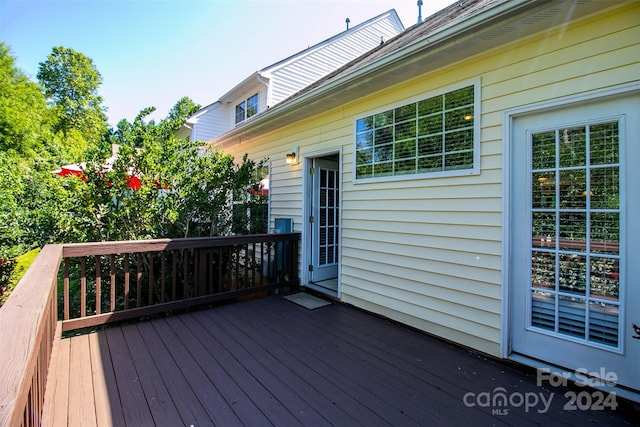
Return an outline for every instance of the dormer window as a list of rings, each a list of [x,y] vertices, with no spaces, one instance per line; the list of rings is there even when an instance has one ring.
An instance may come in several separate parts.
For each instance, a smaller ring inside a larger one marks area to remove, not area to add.
[[[235,123],[238,124],[252,116],[258,113],[258,95],[257,93],[252,96],[246,100],[237,105],[235,111]]]

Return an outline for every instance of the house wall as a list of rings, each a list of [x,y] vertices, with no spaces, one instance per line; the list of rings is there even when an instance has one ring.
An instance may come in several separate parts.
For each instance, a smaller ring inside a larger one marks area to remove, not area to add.
[[[272,79],[271,105],[277,104],[299,90],[316,81],[366,52],[380,45],[381,37],[385,40],[389,40],[403,31],[402,26],[394,12],[390,11],[382,15],[376,20],[358,29],[353,28],[336,40],[329,43],[321,44],[301,57],[297,57],[293,60],[282,65],[269,72]]]
[[[247,151],[255,160],[266,156],[272,160],[271,181],[271,217],[293,217],[295,231],[302,231],[302,163],[293,167],[284,164],[285,154],[293,146],[299,145],[301,157],[326,149],[341,147],[343,151],[342,168],[342,219],[341,296],[344,301],[495,356],[500,355],[502,240],[502,122],[505,109],[635,81],[640,75],[640,2],[632,2],[621,8],[599,14],[495,49],[373,94],[317,116],[250,140],[229,149],[238,159]],[[388,105],[445,88],[451,84],[481,78],[481,174],[474,176],[412,179],[400,181],[353,183],[354,118]]]
[[[258,112],[264,111],[267,107],[267,89],[265,85],[261,83],[256,79],[255,85],[244,87],[243,93],[238,94],[232,101],[221,104],[226,111],[226,121],[227,119],[225,130],[232,129],[236,126],[235,119],[235,107],[239,104],[255,94],[258,93]],[[220,133],[215,136],[221,135]]]
[[[206,112],[199,117],[197,122],[194,125],[190,136],[191,140],[208,141],[221,134],[227,130],[227,122],[226,118],[227,114],[224,106],[220,103],[215,103],[210,106]]]

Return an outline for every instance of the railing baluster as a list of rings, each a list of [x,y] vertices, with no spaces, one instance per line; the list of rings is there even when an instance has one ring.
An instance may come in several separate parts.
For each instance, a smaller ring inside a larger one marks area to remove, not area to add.
[[[214,275],[214,256],[211,248],[206,248],[207,258],[207,266],[206,273],[207,288],[208,290],[206,294],[211,295],[217,292],[215,280]]]
[[[263,282],[263,274],[264,270],[263,261],[263,249],[262,242],[258,242],[258,246],[259,248],[258,252],[254,253],[254,261],[256,270],[255,273],[257,280],[258,286],[262,286]]]
[[[137,253],[136,280],[136,307],[141,307],[142,288],[141,290],[142,276],[142,257],[140,252]]]
[[[36,363],[35,371],[32,378],[31,389],[31,399],[32,397],[31,407],[34,409],[30,415],[30,424],[34,426],[38,425],[38,420],[36,414],[40,414],[40,408],[39,408],[41,400],[40,391],[39,393],[40,375],[41,373],[39,368],[37,367],[38,363]]]
[[[86,317],[86,278],[85,274],[86,264],[86,257],[81,257],[81,261],[80,284],[80,317]]]
[[[297,276],[298,264],[298,240],[293,240],[289,242],[290,255],[289,253],[289,276],[288,280],[293,281],[297,279],[298,275]]]
[[[208,269],[209,265],[208,260],[208,249],[204,248],[200,250],[200,296],[207,295],[210,291],[210,286],[208,280],[207,281],[208,275]]]
[[[208,276],[209,264],[209,257],[208,248],[204,248],[200,250],[201,254],[201,261],[200,265],[201,271],[201,296],[210,294],[210,284],[208,279],[209,275]]]
[[[115,254],[111,254],[110,257],[110,311],[112,312],[116,311],[116,307],[115,303],[116,299],[116,286],[115,263]]]
[[[161,303],[165,302],[165,286],[166,278],[165,257],[165,253],[163,250],[161,253],[160,251],[161,275],[161,294],[160,301]]]
[[[189,250],[184,249],[182,253],[183,265],[183,293],[182,298],[189,298],[191,295],[188,285],[188,266]]]
[[[201,276],[200,263],[201,251],[198,249],[194,249],[193,259],[194,265],[193,272],[193,297],[200,296],[200,286]]]
[[[96,269],[95,276],[96,274],[95,281],[95,314],[101,314],[101,256],[97,255],[95,258],[95,271]]]
[[[224,291],[222,272],[223,271],[222,264],[222,248],[216,248],[216,251],[214,252],[216,260],[215,259],[216,267],[216,287],[218,291]],[[229,290],[233,290],[230,286]]]
[[[148,305],[153,305],[153,301],[154,279],[154,256],[153,252],[148,254],[149,266],[149,271],[148,278],[149,276],[148,284],[149,288],[148,293]]]
[[[232,275],[234,279],[235,279],[237,283],[237,287],[241,289],[244,288],[243,284],[238,281],[239,275],[239,255],[238,246],[234,245],[232,250],[232,254],[231,258],[232,262]]]
[[[258,265],[256,256],[256,244],[254,241],[252,244],[252,257],[251,261],[252,271],[252,286],[256,287],[256,282],[258,279]]]
[[[130,288],[130,282],[129,259],[129,254],[125,254],[124,263],[124,310],[127,310],[129,308]]]
[[[188,298],[196,296],[194,292],[195,286],[195,249],[190,249],[185,251],[183,255],[184,265],[183,264],[184,269],[183,274],[185,278],[185,284],[183,285],[185,288],[185,293],[182,298]],[[188,273],[191,272],[191,275]]]
[[[242,279],[245,287],[252,287],[251,283],[249,283],[248,268],[248,245],[244,245],[242,246],[244,254],[243,257],[244,258],[243,275]]]
[[[205,280],[206,286],[206,294],[210,295],[217,292],[217,287],[215,277],[215,268],[216,270],[215,256],[212,248],[205,248],[206,254]]]
[[[68,257],[64,259],[63,294],[63,319],[68,321],[69,317],[69,265],[70,261]]]
[[[176,252],[178,251],[171,251],[172,259],[172,301],[175,301],[177,297],[176,296],[177,274],[177,257]]]

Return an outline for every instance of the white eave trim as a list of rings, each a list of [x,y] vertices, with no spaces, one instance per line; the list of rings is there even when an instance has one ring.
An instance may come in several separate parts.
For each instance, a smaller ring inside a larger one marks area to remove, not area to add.
[[[260,71],[256,71],[250,75],[244,80],[229,91],[219,98],[219,102],[224,103],[234,102],[240,96],[247,91],[247,87],[252,87],[258,83],[263,79],[268,78],[262,75]]]

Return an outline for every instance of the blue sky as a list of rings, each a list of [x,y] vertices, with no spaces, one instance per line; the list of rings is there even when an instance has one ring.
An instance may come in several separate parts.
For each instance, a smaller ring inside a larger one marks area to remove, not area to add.
[[[390,9],[395,9],[406,29],[416,23],[418,15],[416,0],[188,0],[179,1],[146,0],[0,0],[0,39],[8,44],[19,68],[35,81],[39,63],[45,61],[54,46],[64,46],[80,52],[92,59],[104,79],[99,91],[104,100],[110,124],[114,126],[122,118],[132,120],[142,108],[154,106],[158,109],[152,118],[161,119],[181,97],[187,96],[203,106],[213,102],[252,73],[345,30],[345,18],[349,18],[351,27]],[[424,0],[422,10],[423,19],[450,4],[454,0]]]

